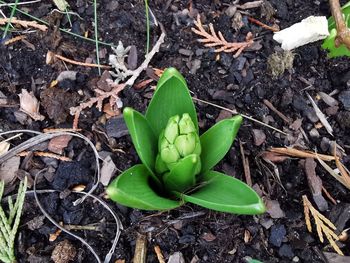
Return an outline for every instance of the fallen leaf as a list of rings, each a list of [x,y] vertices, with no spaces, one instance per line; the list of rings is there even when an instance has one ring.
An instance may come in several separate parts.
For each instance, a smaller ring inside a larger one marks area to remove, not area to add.
[[[64,0],[53,0],[53,1],[58,9],[61,11],[66,11],[67,7],[69,7],[69,4]]]
[[[72,138],[72,136],[68,135],[63,135],[52,138],[49,142],[48,147],[48,150],[54,153],[61,155],[63,153],[64,147],[65,149],[68,145],[68,144]]]
[[[114,175],[117,170],[117,168],[112,159],[110,156],[107,156],[104,160],[101,170],[101,174],[100,181],[104,186],[107,186],[108,185],[110,181],[112,176]]]
[[[32,118],[37,121],[39,120],[41,121],[45,119],[45,117],[39,113],[39,107],[40,105],[38,99],[34,96],[33,92],[31,92],[29,93],[26,89],[22,89],[22,90],[21,94],[18,95],[20,99],[20,110],[25,113],[29,115]]]
[[[13,182],[16,177],[16,172],[18,171],[20,163],[20,157],[18,156],[14,156],[12,157],[0,165],[0,180],[3,180],[5,183],[5,185],[10,183]]]
[[[10,147],[10,143],[9,143],[5,141],[1,142],[0,143],[0,155],[1,155],[6,153]]]

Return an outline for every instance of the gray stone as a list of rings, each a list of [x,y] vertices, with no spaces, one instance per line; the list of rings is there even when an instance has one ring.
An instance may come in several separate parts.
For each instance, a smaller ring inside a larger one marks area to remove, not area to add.
[[[346,110],[350,110],[350,90],[345,90],[340,93],[338,98],[339,100],[342,104]]]

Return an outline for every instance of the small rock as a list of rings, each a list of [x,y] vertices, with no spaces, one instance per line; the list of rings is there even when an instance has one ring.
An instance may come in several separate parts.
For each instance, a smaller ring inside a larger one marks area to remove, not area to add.
[[[123,118],[124,117],[120,115],[109,119],[106,124],[105,126],[106,132],[108,137],[119,138],[124,136],[128,134],[129,133],[127,127]]]
[[[350,221],[350,204],[348,203],[341,203],[334,206],[333,206],[331,212],[330,210],[329,218],[335,225],[337,228],[337,230],[342,231],[347,225]]]
[[[231,5],[225,10],[225,14],[229,17],[231,18],[235,14],[237,10],[237,6],[233,5]]]
[[[265,218],[260,220],[260,224],[266,229],[269,229],[274,223],[272,219],[268,218],[269,219]]]
[[[319,119],[317,115],[316,114],[315,110],[311,107],[308,106],[308,107],[303,110],[303,114],[313,123],[317,122]]]
[[[325,112],[327,116],[337,115],[336,114],[338,113],[339,107],[340,106],[331,106],[333,107],[329,107],[325,109]]]
[[[288,258],[290,259],[294,257],[294,253],[290,245],[286,244],[283,244],[280,248],[278,252],[279,256]]]
[[[111,79],[111,76],[108,70],[105,70],[100,78],[97,82],[97,85],[98,89],[108,92],[111,91],[112,87],[112,86],[108,84],[107,79]]]
[[[216,122],[218,122],[224,119],[230,118],[232,117],[232,113],[228,112],[230,111],[225,110],[221,110],[217,118],[216,117]]]
[[[231,54],[223,53],[220,56],[220,61],[219,59],[220,64],[226,68],[227,69],[229,69],[231,65],[233,60],[233,56]]]
[[[201,66],[201,60],[197,59],[195,59],[191,61],[189,66],[190,72],[190,73],[195,75],[197,71]]]
[[[67,240],[63,240],[57,244],[52,252],[51,257],[52,260],[56,263],[67,263],[74,260],[75,257],[77,253],[76,248]]]
[[[133,70],[137,68],[138,60],[137,49],[135,45],[131,45],[130,48],[130,49],[127,60],[128,68],[128,69]]]
[[[346,110],[350,110],[350,90],[344,90],[346,91],[342,91],[339,95],[338,98],[340,102],[341,102]]]
[[[195,236],[191,235],[184,235],[180,237],[178,242],[181,244],[194,244],[196,240]]]
[[[314,129],[311,129],[309,133],[311,137],[318,138],[320,135],[317,129],[316,128],[312,128]]]
[[[216,236],[209,232],[210,233],[206,232],[202,234],[201,237],[202,239],[208,242],[214,241],[216,238]]]
[[[217,90],[212,94],[212,98],[215,100],[221,100],[225,101],[229,103],[233,103],[234,101],[233,94],[232,92],[228,92],[224,90]]]
[[[190,57],[191,56],[193,56],[194,52],[192,50],[180,48],[179,51],[178,49],[179,54]]]
[[[327,137],[323,137],[320,144],[321,150],[324,152],[328,152],[330,145],[330,141]]]
[[[282,243],[282,241],[286,234],[286,230],[284,225],[275,225],[273,226],[272,226],[270,235],[269,240],[269,242],[273,245],[277,247],[280,247]]]
[[[252,131],[253,135],[254,143],[256,146],[259,146],[265,142],[266,138],[266,137],[265,133],[261,130],[257,129],[253,129]]]
[[[339,114],[337,116],[337,120],[339,124],[342,128],[342,129],[346,129],[350,128],[350,111],[341,111],[343,112],[339,112]]]
[[[170,256],[168,261],[166,262],[169,263],[185,263],[185,260],[182,253],[180,252],[176,252],[171,255]]]
[[[285,215],[284,211],[282,210],[278,201],[276,200],[268,200],[270,199],[266,200],[266,205],[267,211],[271,217],[275,219],[284,217]]]

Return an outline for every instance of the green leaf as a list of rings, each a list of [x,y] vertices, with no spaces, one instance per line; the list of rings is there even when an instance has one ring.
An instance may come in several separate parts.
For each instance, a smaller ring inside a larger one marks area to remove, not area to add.
[[[114,201],[126,206],[139,209],[148,210],[167,210],[175,208],[180,206],[180,202],[161,197],[150,187],[149,182],[151,178],[147,168],[144,165],[140,164],[132,167],[125,171],[115,179],[111,183],[107,188],[107,193],[110,198]]]
[[[202,148],[201,158],[202,164],[202,172],[205,172],[213,168],[226,154],[229,150],[237,133],[242,122],[242,116],[238,115],[232,118],[223,120],[217,123],[204,133],[200,137],[201,144]]]
[[[337,34],[336,25],[333,16],[331,16],[328,20],[328,29],[330,33],[330,34],[324,41],[322,45],[322,48],[327,50],[328,52],[328,57],[332,58],[336,57],[345,56],[350,56],[350,50],[343,44],[342,44],[338,47],[335,46],[335,41]],[[350,26],[350,2],[347,2],[342,8],[342,13],[344,14],[346,26],[349,28]]]
[[[138,112],[131,108],[127,107],[123,110],[123,115],[134,145],[139,157],[144,165],[146,166],[154,180],[156,180],[158,184],[160,184],[159,180],[156,176],[153,171],[155,166],[155,160],[157,153],[157,138],[154,134],[148,122],[144,116]]]
[[[190,195],[177,193],[185,201],[193,203],[213,210],[238,214],[243,214],[252,215],[264,213],[266,209],[262,201],[256,192],[245,183],[233,177],[214,171],[209,171],[203,175],[201,182],[202,185],[200,189]]]
[[[188,113],[192,119],[192,120],[198,132],[198,123],[195,108],[184,78],[175,68],[169,68],[165,70],[157,84],[157,88],[149,105],[146,114],[146,118],[155,132],[157,138],[166,126],[169,118],[177,115],[181,115],[184,113]]]
[[[322,45],[322,48],[328,50],[328,57],[331,58],[343,56],[350,56],[350,50],[343,44],[342,44],[338,47],[335,46],[335,41],[337,33],[337,30],[334,28],[330,30],[330,34],[324,41]]]
[[[175,191],[182,192],[192,187],[195,183],[195,177],[196,167],[199,160],[198,156],[196,154],[192,154],[182,159],[173,167],[169,173],[167,173],[163,176],[163,180],[165,187],[168,191]]]

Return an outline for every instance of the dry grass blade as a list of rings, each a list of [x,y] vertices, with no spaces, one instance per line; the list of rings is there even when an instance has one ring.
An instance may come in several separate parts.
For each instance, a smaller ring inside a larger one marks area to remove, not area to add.
[[[31,27],[34,28],[38,29],[42,31],[46,31],[48,27],[45,25],[38,24],[36,21],[31,21],[19,20],[15,17],[14,16],[11,20],[11,22],[9,18],[0,18],[0,25],[4,25],[9,22],[19,25],[25,28]]]
[[[324,233],[326,237],[330,244],[333,248],[339,255],[343,255],[342,251],[340,249],[336,243],[335,241],[339,240],[338,236],[332,231],[337,229],[336,228],[334,224],[328,219],[316,210],[308,199],[306,195],[303,195],[302,197],[304,208],[304,212],[306,224],[309,232],[312,232],[311,224],[310,219],[310,212],[315,221],[317,231],[319,238],[319,239],[323,244],[324,238],[323,240],[323,235]]]
[[[329,134],[333,136],[333,130],[326,118],[325,116],[319,108],[315,102],[310,95],[306,92],[306,94],[312,105],[315,111],[317,116],[320,120],[323,125],[326,129]]]
[[[335,157],[330,155],[317,154],[317,153],[309,151],[304,151],[292,148],[284,147],[286,148],[280,148],[276,147],[278,148],[273,148],[269,149],[269,151],[277,153],[284,155],[301,158],[311,158],[318,159],[318,158],[324,161],[331,161],[335,160]]]
[[[348,189],[350,190],[350,186],[349,177],[347,174],[348,173],[344,174],[341,175],[333,170],[330,166],[321,159],[317,153],[316,156],[318,160],[325,170]],[[338,166],[344,168],[342,164],[341,164],[339,160],[338,161],[339,162]],[[339,167],[338,170],[340,171]],[[335,159],[337,160],[337,158]],[[337,161],[335,162],[337,163]]]
[[[212,24],[209,24],[209,28],[210,34],[205,30],[200,20],[200,15],[198,15],[197,20],[193,22],[197,28],[191,28],[192,32],[204,38],[198,40],[199,42],[204,43],[204,46],[209,47],[217,47],[214,52],[221,52],[234,53],[234,57],[238,57],[244,50],[249,47],[254,43],[252,33],[249,32],[246,37],[246,42],[229,42],[225,39],[219,30],[217,34]]]

